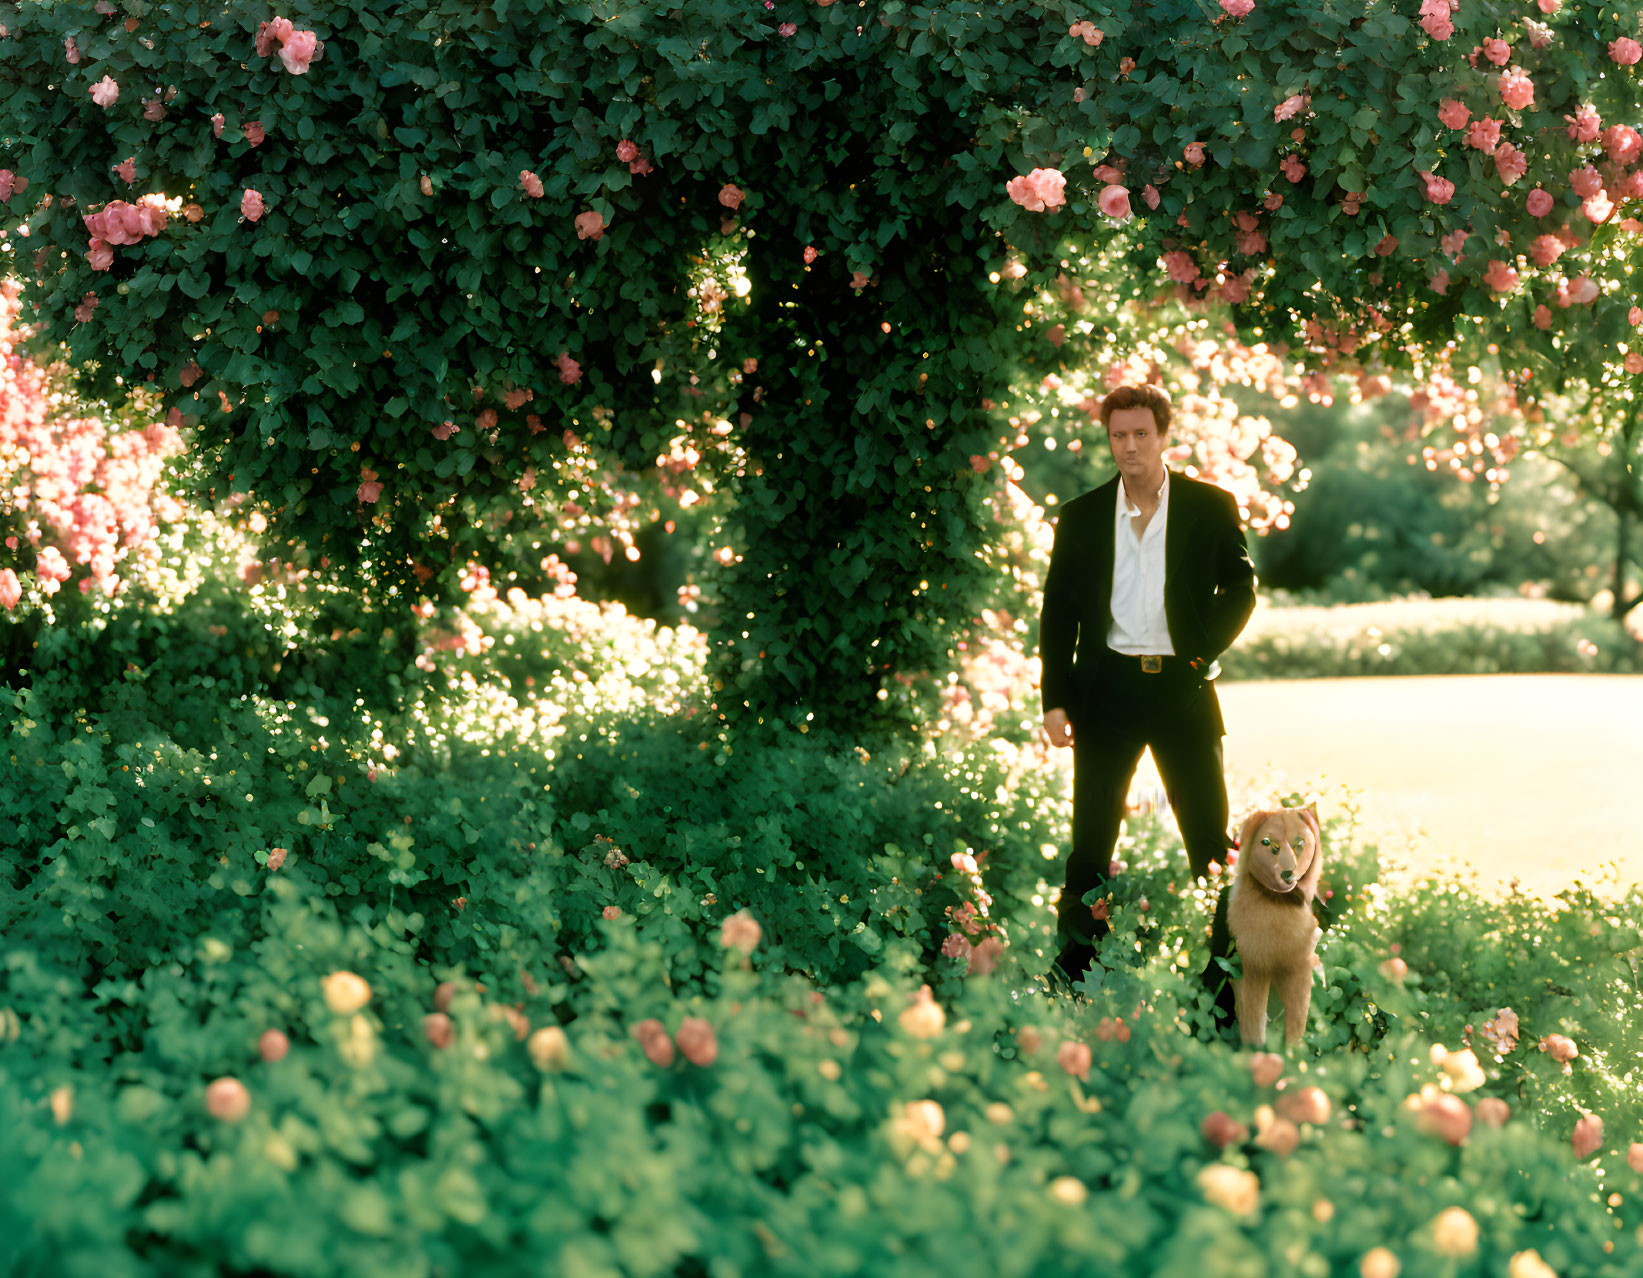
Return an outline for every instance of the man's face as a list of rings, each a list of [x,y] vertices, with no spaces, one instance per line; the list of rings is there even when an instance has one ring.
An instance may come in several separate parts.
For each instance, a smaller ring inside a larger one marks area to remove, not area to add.
[[[1115,462],[1126,481],[1162,481],[1163,463],[1162,456],[1166,432],[1158,431],[1152,410],[1146,407],[1118,408],[1110,414],[1107,429],[1109,445]]]

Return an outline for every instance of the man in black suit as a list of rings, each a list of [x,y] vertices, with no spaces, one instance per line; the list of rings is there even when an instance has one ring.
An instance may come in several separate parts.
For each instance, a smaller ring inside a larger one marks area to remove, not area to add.
[[[1214,687],[1218,658],[1242,631],[1255,606],[1255,578],[1235,500],[1227,491],[1167,469],[1161,456],[1169,441],[1171,402],[1161,387],[1116,388],[1102,403],[1100,414],[1119,476],[1061,507],[1045,586],[1040,631],[1044,728],[1053,745],[1073,747],[1074,781],[1071,849],[1058,911],[1059,953],[1054,963],[1071,982],[1077,982],[1096,959],[1096,946],[1109,929],[1103,903],[1085,904],[1082,897],[1106,884],[1129,786],[1143,749],[1150,747],[1181,833],[1193,877],[1205,875],[1212,860],[1226,861],[1229,811],[1222,756],[1224,725]]]

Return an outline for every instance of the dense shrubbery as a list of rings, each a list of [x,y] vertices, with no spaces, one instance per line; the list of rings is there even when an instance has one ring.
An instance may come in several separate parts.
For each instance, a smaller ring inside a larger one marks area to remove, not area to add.
[[[1273,1086],[1212,1030],[1198,982],[1214,884],[1187,885],[1172,828],[1138,816],[1121,845],[1106,979],[1083,1005],[1027,993],[1050,928],[1044,848],[1064,835],[1066,809],[1041,749],[1020,747],[1001,710],[986,740],[874,755],[816,734],[754,759],[722,754],[686,713],[706,690],[670,681],[676,635],[643,642],[616,609],[555,640],[555,678],[628,699],[621,719],[573,698],[543,718],[489,660],[505,643],[454,658],[454,695],[383,715],[315,685],[299,700],[226,690],[243,634],[213,635],[187,603],[138,665],[99,687],[67,655],[83,634],[58,627],[43,641],[60,645],[0,707],[4,760],[25,783],[0,792],[12,838],[0,854],[4,992],[0,1004],[0,1268],[11,1274],[507,1274],[925,1273],[979,1265],[1004,1274],[1085,1274],[1097,1254],[1128,1274],[1350,1273],[1374,1247],[1389,1247],[1412,1273],[1442,1273],[1469,1233],[1455,1206],[1479,1226],[1475,1252],[1453,1272],[1494,1273],[1532,1247],[1563,1276],[1628,1272],[1640,1259],[1628,1147],[1643,1117],[1625,1066],[1641,1045],[1630,1017],[1640,900],[1606,904],[1579,888],[1554,905],[1484,902],[1445,884],[1390,897],[1349,812],[1326,823],[1332,910],[1309,1040]],[[1574,1169],[1567,1144],[1583,1109],[1606,1120],[1597,1165]],[[1504,1006],[1517,1012],[1523,1041],[1496,1061],[1481,1028]],[[1550,1033],[1579,1045],[1568,1074],[1534,1043]],[[1202,1130],[1217,1110],[1245,1128],[1222,1151]],[[136,624],[103,640],[118,658],[143,636]],[[1510,1121],[1489,1127],[1480,1095],[1506,1100]],[[533,634],[523,605],[491,633]],[[1432,1063],[1433,1042],[1478,1058]]]

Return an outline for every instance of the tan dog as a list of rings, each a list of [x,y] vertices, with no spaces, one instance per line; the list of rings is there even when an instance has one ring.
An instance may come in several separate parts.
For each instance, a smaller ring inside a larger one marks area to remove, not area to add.
[[[1319,932],[1312,909],[1322,866],[1321,834],[1314,805],[1305,808],[1255,811],[1245,822],[1240,840],[1236,872],[1227,907],[1227,927],[1241,962],[1242,978],[1233,982],[1239,1031],[1246,1046],[1263,1046],[1266,1038],[1268,999],[1274,984],[1284,1007],[1285,1047],[1293,1047],[1304,1033],[1310,1001],[1315,945]]]

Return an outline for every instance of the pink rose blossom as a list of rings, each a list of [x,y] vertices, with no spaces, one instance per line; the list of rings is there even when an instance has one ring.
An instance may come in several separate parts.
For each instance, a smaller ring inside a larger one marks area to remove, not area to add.
[[[719,191],[718,200],[724,206],[733,210],[738,210],[745,198],[745,193],[733,184],[727,184]]]
[[[1643,326],[1643,307],[1633,305],[1628,312],[1628,321],[1631,326],[1636,327]]]
[[[1098,207],[1102,214],[1118,221],[1127,221],[1132,215],[1128,191],[1123,185],[1109,184],[1102,188],[1097,197]]]
[[[559,373],[561,382],[568,385],[576,383],[582,375],[582,371],[578,363],[569,356],[568,352],[561,352],[555,360]]]
[[[1543,189],[1537,188],[1529,192],[1526,201],[1526,208],[1530,215],[1539,218],[1546,216],[1552,209],[1554,204],[1553,197]]]
[[[1429,279],[1429,286],[1431,290],[1441,295],[1446,293],[1450,282],[1448,270],[1440,269]]]
[[[114,167],[114,172],[127,184],[134,182],[136,175],[134,157],[126,160]]]
[[[256,190],[247,188],[243,190],[240,208],[242,216],[254,223],[262,217],[264,212],[264,204],[262,196]]]
[[[1104,33],[1087,20],[1072,25],[1069,29],[1069,35],[1081,38],[1091,47],[1098,47],[1104,38]]]
[[[1552,318],[1549,308],[1544,304],[1538,304],[1532,316],[1534,325],[1544,331],[1550,329]]]
[[[1581,169],[1570,171],[1569,178],[1571,187],[1577,195],[1584,199],[1597,193],[1603,186],[1602,177],[1595,167],[1588,165]]]
[[[1155,186],[1150,183],[1144,186],[1142,194],[1143,201],[1149,209],[1155,210],[1160,206],[1161,196]]]
[[[1227,13],[1236,18],[1241,18],[1253,11],[1254,5],[1253,0],[1219,0],[1220,7]]]
[[[1428,199],[1437,204],[1447,204],[1454,195],[1455,188],[1452,182],[1427,171],[1420,171],[1418,175],[1424,182]]]
[[[1485,273],[1485,280],[1495,292],[1508,292],[1518,287],[1519,279],[1517,272],[1508,263],[1498,260],[1491,260]]]
[[[1491,37],[1484,40],[1482,46],[1482,52],[1487,59],[1497,66],[1504,66],[1509,61],[1511,54],[1510,46],[1503,40]]]
[[[156,122],[163,121],[167,116],[168,112],[163,102],[158,96],[152,99],[146,98],[142,100],[143,113],[144,119],[150,122]]]
[[[1605,191],[1600,191],[1583,201],[1582,208],[1583,215],[1594,224],[1602,224],[1607,222],[1613,214],[1615,206]]]
[[[575,221],[578,239],[592,239],[596,241],[602,237],[604,226],[601,214],[596,211],[586,211],[576,216]]]
[[[1567,133],[1571,140],[1582,143],[1587,143],[1597,139],[1601,128],[1601,117],[1595,109],[1588,105],[1582,105],[1574,115],[1565,115],[1564,118],[1568,123]]]
[[[1280,167],[1285,177],[1292,183],[1298,183],[1306,173],[1306,167],[1299,157],[1295,155],[1286,156]]]
[[[1570,305],[1586,305],[1595,301],[1600,294],[1599,286],[1588,276],[1584,274],[1571,281],[1559,283],[1558,298],[1560,306],[1566,307]]]
[[[1423,0],[1419,25],[1434,40],[1446,40],[1455,33],[1448,0]]]
[[[1251,290],[1250,271],[1235,275],[1228,275],[1220,287],[1221,297],[1230,304],[1238,305],[1248,301]]]
[[[1531,47],[1538,50],[1546,47],[1552,42],[1553,36],[1552,30],[1547,26],[1532,19],[1526,18],[1522,21],[1529,37]]]
[[[1489,155],[1493,155],[1500,141],[1500,122],[1488,117],[1484,117],[1472,122],[1467,135],[1466,144]]]
[[[1537,0],[1537,6],[1544,15],[1552,16],[1558,13],[1561,8],[1562,0]]]
[[[1629,66],[1637,64],[1643,55],[1643,47],[1635,40],[1629,37],[1620,37],[1608,46],[1609,55],[1616,64]]]
[[[1184,159],[1189,166],[1198,167],[1204,162],[1205,155],[1202,143],[1195,141],[1187,144],[1184,149]]]
[[[527,170],[522,170],[519,175],[519,184],[526,194],[533,198],[540,199],[544,194],[544,189],[539,177],[534,172]]]
[[[1268,211],[1275,211],[1282,206],[1284,199],[1283,195],[1275,192],[1270,192],[1265,197],[1263,201],[1263,207]]]
[[[14,609],[21,599],[22,591],[20,583],[14,570],[8,567],[0,570],[0,605],[9,611]]]
[[[813,263],[817,257],[817,252],[813,245],[807,245],[802,254],[803,260],[807,265]]]
[[[72,35],[65,40],[65,44],[66,60],[72,65],[78,64],[81,58],[81,54]]]
[[[1457,100],[1447,98],[1442,101],[1438,113],[1441,122],[1448,128],[1458,130],[1466,127],[1470,116],[1469,108]]]
[[[1503,183],[1509,186],[1524,176],[1527,170],[1527,158],[1509,142],[1501,142],[1494,155],[1497,171]]]
[[[16,175],[10,169],[0,169],[0,203],[8,203],[16,187]]]
[[[288,72],[293,75],[306,75],[317,48],[318,42],[316,33],[309,31],[295,31],[283,43],[279,51],[280,58]]]
[[[1504,102],[1512,110],[1522,111],[1532,105],[1534,100],[1534,87],[1531,79],[1521,68],[1513,67],[1502,73],[1499,82],[1499,88]]]
[[[105,108],[112,106],[118,100],[119,88],[116,82],[106,74],[102,79],[90,87],[90,94],[95,104]]]
[[[1626,371],[1631,374],[1643,373],[1643,353],[1634,351],[1626,353],[1624,364]]]
[[[1396,250],[1398,242],[1395,236],[1388,234],[1374,247],[1373,251],[1376,256],[1388,256]]]
[[[1565,250],[1564,244],[1557,236],[1543,234],[1535,238],[1531,246],[1531,256],[1537,265],[1543,268],[1553,264]]]
[[[1006,183],[1006,190],[1012,201],[1031,212],[1041,212],[1064,205],[1065,176],[1057,169],[1035,168],[1029,174],[1016,176]]]
[[[623,140],[616,146],[616,154],[619,162],[628,163],[637,158],[639,152],[637,147],[631,140]]]
[[[964,935],[957,933],[948,934],[942,945],[941,951],[946,957],[968,960],[972,947],[971,943]]]
[[[243,134],[248,143],[253,147],[260,146],[267,136],[259,121],[247,122],[243,127]]]
[[[1608,157],[1613,163],[1620,165],[1631,165],[1643,157],[1643,137],[1631,125],[1617,124],[1603,131],[1600,140]]]
[[[1236,242],[1237,253],[1248,256],[1257,256],[1266,252],[1268,245],[1265,235],[1258,230],[1239,232]]]
[[[103,239],[93,238],[90,243],[90,248],[88,254],[88,264],[93,270],[102,271],[110,269],[113,261],[113,250]]]
[[[1296,94],[1287,98],[1274,109],[1274,122],[1281,122],[1291,119],[1306,106],[1307,94]]]
[[[381,494],[383,487],[375,471],[368,469],[362,469],[362,481],[357,490],[358,501],[369,504],[377,502]]]
[[[225,122],[225,118],[220,112],[211,117],[213,136],[220,139],[224,130]]]
[[[778,35],[785,38],[793,36],[796,32],[797,28],[795,23],[790,22],[784,22],[778,25]]]
[[[1163,261],[1168,275],[1171,280],[1181,283],[1191,283],[1200,277],[1200,268],[1191,255],[1181,250],[1173,250],[1163,255]]]
[[[1572,1150],[1577,1160],[1583,1160],[1599,1150],[1603,1146],[1604,1135],[1603,1120],[1599,1117],[1586,1112],[1576,1123],[1571,1138]]]

